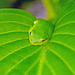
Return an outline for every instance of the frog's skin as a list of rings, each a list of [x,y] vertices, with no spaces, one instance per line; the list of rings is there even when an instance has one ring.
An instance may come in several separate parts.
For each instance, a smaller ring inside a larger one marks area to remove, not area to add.
[[[31,44],[34,45],[41,45],[50,39],[53,31],[53,25],[47,21],[42,19],[37,19],[34,23],[34,25],[30,28],[29,33],[29,39]]]

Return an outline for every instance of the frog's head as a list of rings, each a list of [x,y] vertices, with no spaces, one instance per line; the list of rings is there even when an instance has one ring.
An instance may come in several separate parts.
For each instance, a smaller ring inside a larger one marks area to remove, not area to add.
[[[30,28],[30,30],[29,30],[29,40],[30,40],[30,42],[32,45],[41,45],[44,43],[49,39],[51,32],[50,32],[50,28],[49,28],[50,25],[49,24],[47,24],[47,22],[45,21],[44,22],[40,22],[43,21],[42,19],[38,19],[37,21],[34,22],[34,25]],[[48,25],[48,26],[47,25]],[[50,33],[49,32],[50,32]]]
[[[46,39],[42,32],[39,31],[41,30],[38,31],[32,28],[31,27],[31,31],[29,33],[29,37],[31,44],[36,45],[41,45],[47,41],[47,37]]]

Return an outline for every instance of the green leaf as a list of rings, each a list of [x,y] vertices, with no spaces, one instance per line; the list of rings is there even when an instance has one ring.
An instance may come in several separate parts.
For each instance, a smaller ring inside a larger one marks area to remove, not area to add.
[[[57,19],[56,25],[54,31],[54,32],[50,41],[48,41],[48,43],[41,45],[37,46],[31,45],[30,40],[29,42],[29,37],[28,33],[30,28],[34,25],[34,21],[37,19],[34,16],[29,13],[28,12],[17,9],[1,9],[0,12],[0,75],[74,75],[75,73],[75,39],[75,6],[75,2],[72,2],[69,4],[64,8],[61,11]]]
[[[58,12],[60,11],[60,9],[70,2],[74,0],[42,0],[42,2],[43,2],[45,7],[47,11],[47,19],[50,20],[56,20]]]
[[[61,75],[62,72],[62,75],[74,75],[75,73],[75,2],[72,2],[65,7],[64,8],[59,14],[59,16],[58,16],[54,32],[52,37],[51,42],[49,45],[49,50],[47,54],[47,56],[48,54],[47,59],[49,63],[52,67],[54,71],[57,75]],[[51,56],[53,59],[48,60],[50,56],[49,54],[53,55]]]

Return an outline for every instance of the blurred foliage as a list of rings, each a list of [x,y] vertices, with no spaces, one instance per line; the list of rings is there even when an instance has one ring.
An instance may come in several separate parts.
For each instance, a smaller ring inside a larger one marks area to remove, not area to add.
[[[31,1],[35,1],[33,0],[0,0],[0,8],[10,8],[10,7],[14,8],[18,8],[25,2],[26,3],[30,3]]]
[[[7,8],[12,7],[12,3],[16,1],[17,0],[0,0],[0,8]]]
[[[38,0],[39,1],[36,1],[32,2],[29,6],[28,5],[26,9],[26,6],[21,9],[24,9],[29,12],[33,14],[36,18],[41,18],[46,19],[46,11],[42,2]]]
[[[42,13],[43,15],[46,15],[46,17],[48,20],[52,20],[55,21],[56,18],[57,18],[57,15],[60,9],[68,3],[73,0],[0,0],[0,8],[11,8],[12,7],[12,8],[20,8],[20,9],[23,9],[26,10],[26,9],[30,9],[28,11],[31,12],[33,15],[37,14],[36,17],[38,14],[37,12],[39,12],[41,16],[41,12],[44,12],[47,11],[47,15],[45,13]],[[44,5],[44,7],[42,8],[42,4],[37,2],[40,1],[40,2],[42,1]],[[45,11],[43,9],[45,7],[46,10]],[[32,13],[33,11],[34,13]],[[40,7],[41,7],[41,10]],[[35,4],[33,5],[33,4]],[[36,11],[38,11],[36,12]],[[41,5],[40,4],[41,4]],[[34,9],[34,10],[33,10]],[[35,10],[35,11],[34,10]]]
[[[62,7],[63,7],[68,3],[72,1],[73,0],[42,0],[42,2],[43,2],[45,7],[47,11],[47,19],[52,20],[50,19],[55,20],[56,18],[58,13]]]
[[[31,3],[31,2],[35,0],[17,0],[13,5],[14,8],[21,8],[22,6],[25,7]]]

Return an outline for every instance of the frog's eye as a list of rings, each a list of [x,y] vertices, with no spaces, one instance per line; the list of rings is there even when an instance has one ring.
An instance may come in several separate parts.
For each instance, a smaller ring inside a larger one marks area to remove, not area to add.
[[[31,35],[32,35],[31,31],[30,34]]]
[[[46,38],[45,40],[42,39],[39,41],[43,42],[49,39]]]
[[[41,40],[39,41],[44,42],[46,40]]]

